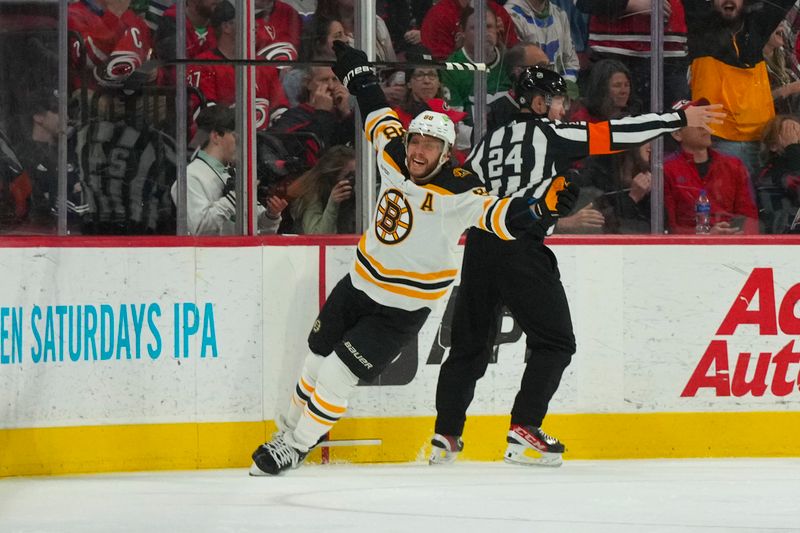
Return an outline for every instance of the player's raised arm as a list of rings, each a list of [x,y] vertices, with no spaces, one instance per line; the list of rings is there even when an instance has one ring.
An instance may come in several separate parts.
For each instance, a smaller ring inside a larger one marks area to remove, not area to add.
[[[368,141],[372,143],[377,151],[381,151],[388,141],[403,134],[403,126],[396,113],[389,107],[384,94],[380,87],[378,78],[365,53],[340,41],[334,41],[333,45],[337,58],[336,64],[332,67],[334,72],[351,94],[355,96],[364,121],[364,130]]]

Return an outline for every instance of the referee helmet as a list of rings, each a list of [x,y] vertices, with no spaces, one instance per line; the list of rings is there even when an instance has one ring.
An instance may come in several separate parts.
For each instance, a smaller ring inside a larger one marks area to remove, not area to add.
[[[554,96],[567,96],[567,86],[562,76],[555,72],[546,68],[538,66],[532,66],[524,69],[517,78],[514,90],[517,103],[522,107],[529,107],[535,95],[541,95],[545,97],[547,105],[549,106]]]

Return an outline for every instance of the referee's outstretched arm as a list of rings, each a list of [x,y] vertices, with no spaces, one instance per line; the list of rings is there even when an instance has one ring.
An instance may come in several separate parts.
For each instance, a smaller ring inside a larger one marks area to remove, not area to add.
[[[601,155],[615,153],[636,147],[657,137],[677,130],[686,126],[702,127],[710,131],[710,124],[720,124],[725,113],[720,112],[721,104],[704,106],[691,106],[687,109],[661,113],[650,113],[594,123],[578,122],[562,122],[543,120],[538,124],[545,135],[543,151],[554,155],[579,158],[591,155]]]

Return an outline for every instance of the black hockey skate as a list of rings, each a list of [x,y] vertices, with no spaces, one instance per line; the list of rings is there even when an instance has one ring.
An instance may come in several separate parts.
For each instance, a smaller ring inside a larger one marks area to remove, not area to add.
[[[463,441],[460,436],[455,436],[435,434],[431,441],[432,447],[431,455],[429,460],[429,464],[448,464],[454,462],[458,454],[463,450],[464,446]]]
[[[505,462],[513,464],[546,466],[557,467],[562,465],[562,455],[566,448],[558,439],[543,432],[541,428],[529,425],[512,424],[508,432],[507,441],[508,445],[504,457]]]
[[[261,445],[252,454],[253,463],[250,468],[250,476],[278,475],[283,471],[292,468],[297,468],[307,456],[308,452],[302,452],[294,448],[287,443],[284,438],[283,433],[278,433],[271,441]]]

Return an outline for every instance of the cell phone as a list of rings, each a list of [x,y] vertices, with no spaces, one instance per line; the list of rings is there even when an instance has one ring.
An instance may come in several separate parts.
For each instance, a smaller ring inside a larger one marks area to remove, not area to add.
[[[729,223],[731,227],[737,230],[742,230],[746,219],[746,217],[742,215],[737,215],[732,218]]]

